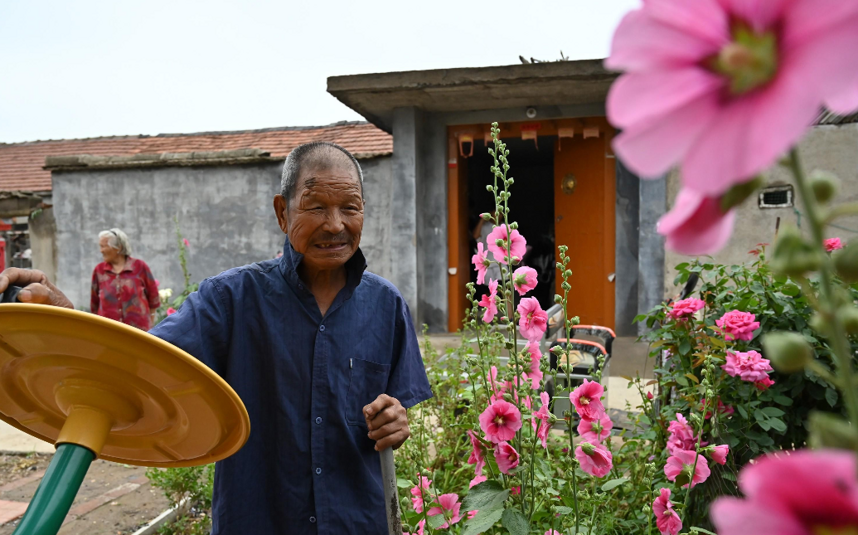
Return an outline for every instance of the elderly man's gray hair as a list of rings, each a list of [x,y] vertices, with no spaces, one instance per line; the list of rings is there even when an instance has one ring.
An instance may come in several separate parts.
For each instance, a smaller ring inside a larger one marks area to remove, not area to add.
[[[290,152],[284,164],[281,179],[281,189],[280,194],[286,199],[288,207],[296,194],[297,181],[303,167],[329,167],[332,160],[350,161],[354,165],[360,184],[362,197],[363,195],[363,176],[361,168],[355,157],[341,146],[328,142],[311,142],[297,147]]]
[[[130,256],[131,250],[127,235],[121,230],[117,228],[111,229],[100,232],[98,236],[99,240],[105,237],[108,237],[108,245],[118,251],[120,255]]]

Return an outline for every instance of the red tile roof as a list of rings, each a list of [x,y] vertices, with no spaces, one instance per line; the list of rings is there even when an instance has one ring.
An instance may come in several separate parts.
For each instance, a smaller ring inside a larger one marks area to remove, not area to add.
[[[357,122],[347,122],[320,127],[289,127],[247,131],[211,132],[192,134],[162,134],[154,136],[122,136],[0,144],[0,191],[51,191],[51,173],[43,169],[47,156],[90,155],[122,156],[143,153],[176,153],[202,151],[218,151],[249,148],[256,148],[270,152],[272,157],[286,157],[292,149],[301,144],[313,141],[327,141],[337,143],[359,157],[371,157],[391,154],[393,149],[392,136],[369,123]]]

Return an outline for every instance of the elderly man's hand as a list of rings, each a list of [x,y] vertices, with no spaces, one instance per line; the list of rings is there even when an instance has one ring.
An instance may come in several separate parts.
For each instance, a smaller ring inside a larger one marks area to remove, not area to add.
[[[0,293],[4,292],[10,285],[16,285],[23,288],[18,295],[18,300],[23,303],[42,304],[74,309],[73,305],[64,294],[49,281],[43,272],[36,270],[28,270],[16,268],[10,268],[0,273]]]
[[[398,400],[387,395],[383,394],[370,404],[364,407],[363,411],[369,431],[369,438],[376,441],[375,451],[381,451],[391,447],[397,449],[410,437],[410,431],[408,425],[406,410]]]

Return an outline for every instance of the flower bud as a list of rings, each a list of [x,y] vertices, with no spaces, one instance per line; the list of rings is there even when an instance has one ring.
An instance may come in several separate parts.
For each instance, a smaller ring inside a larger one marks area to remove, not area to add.
[[[513,399],[512,395],[508,393],[504,393],[503,395],[503,399],[508,402],[512,402],[513,400]]]
[[[587,442],[583,442],[579,445],[582,447],[583,452],[587,454],[587,455],[591,455],[595,452],[595,448],[591,443]]]
[[[840,308],[837,312],[837,316],[841,324],[848,334],[858,334],[858,309],[851,305],[847,305]]]
[[[801,276],[808,272],[818,270],[821,264],[821,253],[804,240],[799,230],[791,226],[787,226],[781,230],[774,248],[770,264],[773,270],[789,276]]]
[[[809,445],[813,448],[836,448],[852,450],[858,449],[858,431],[839,415],[831,413],[812,411],[809,416]]]
[[[785,373],[794,373],[802,370],[812,358],[813,350],[801,334],[790,332],[773,332],[765,334],[762,341],[763,351],[766,358],[770,359],[773,366],[779,371]]]
[[[830,336],[830,324],[818,313],[814,313],[809,322],[810,327],[816,332],[825,336]]]
[[[555,294],[554,298],[554,302],[559,305],[562,301],[562,296],[558,295],[560,294]]]
[[[556,345],[558,346],[551,347],[549,351],[554,354],[558,355],[562,354],[564,350],[562,346]]]
[[[838,194],[840,182],[836,176],[826,171],[816,170],[811,173],[809,177],[810,185],[816,200],[821,203],[826,203]]]
[[[512,222],[510,225],[510,229],[515,230],[519,229],[518,228],[518,223],[516,222]]]
[[[492,217],[491,214],[487,213],[482,213],[479,217],[485,221],[491,221]]]
[[[487,191],[491,192],[493,190],[493,186],[491,185],[487,185],[486,188]]]
[[[851,243],[844,248],[832,254],[832,258],[835,269],[837,273],[845,282],[850,283],[858,282],[858,243]]]

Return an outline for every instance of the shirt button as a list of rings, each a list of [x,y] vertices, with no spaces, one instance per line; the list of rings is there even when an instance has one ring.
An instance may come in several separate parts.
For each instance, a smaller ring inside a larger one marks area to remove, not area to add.
[[[317,417],[315,420],[316,424],[320,424],[322,423],[322,419],[321,417]]]
[[[320,325],[319,329],[321,333],[325,331],[325,325]]]
[[[322,469],[320,468],[316,468],[315,471],[316,474],[319,475],[322,473]]]
[[[311,523],[315,523],[316,522],[316,518],[315,516],[311,516],[309,519],[309,520]]]

